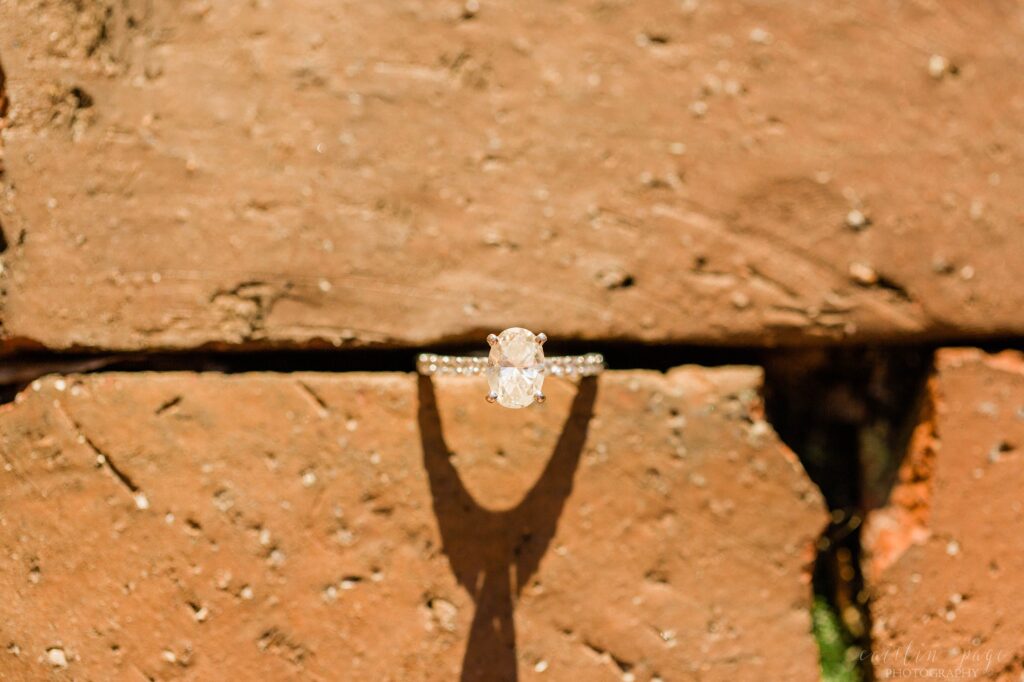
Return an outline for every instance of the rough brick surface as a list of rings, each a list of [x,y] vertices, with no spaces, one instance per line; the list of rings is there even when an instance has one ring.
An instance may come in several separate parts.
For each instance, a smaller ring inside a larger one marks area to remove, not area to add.
[[[990,356],[975,350],[940,351],[923,421],[919,426],[888,506],[870,515],[864,538],[870,554],[866,566],[873,594],[875,667],[880,677],[933,667],[949,677],[959,670],[962,677],[1018,681],[1024,673],[1024,613],[1020,610],[1021,577],[1024,571],[1024,463],[1020,449],[1024,442],[1024,357],[1012,351]]]
[[[761,419],[757,369],[683,369],[667,374],[614,372],[580,387],[551,379],[545,406],[514,412],[484,403],[480,381],[418,379],[408,375],[266,375],[114,374],[44,379],[0,411],[3,503],[0,507],[0,678],[37,680],[52,670],[58,679],[289,679],[452,680],[464,666],[466,678],[573,680],[718,680],[817,680],[816,648],[809,632],[807,568],[824,516],[821,500],[793,457]]]
[[[823,337],[893,338],[1024,332],[1022,213],[1024,123],[1024,10],[1020,2],[679,2],[399,2],[181,3],[99,0],[6,0],[0,7],[0,47],[10,104],[4,137],[4,329],[11,343],[32,341],[56,348],[192,347],[209,343],[419,343],[472,337],[519,322],[556,336],[767,344]]]

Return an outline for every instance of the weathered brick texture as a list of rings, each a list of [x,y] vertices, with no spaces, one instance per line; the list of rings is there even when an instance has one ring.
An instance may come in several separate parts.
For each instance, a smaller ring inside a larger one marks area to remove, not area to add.
[[[19,350],[72,351],[189,351],[452,344],[521,324],[560,340],[763,347],[1024,337],[1024,172],[1024,6],[1023,2],[582,0],[294,1],[0,0],[0,357],[26,361],[5,374],[11,383],[35,366]],[[579,388],[551,380],[545,407],[510,413],[483,403],[481,382],[429,381],[402,374],[106,374],[46,378],[0,410],[0,679],[132,679],[309,679],[434,680],[533,677],[560,680],[813,680],[819,675],[808,610],[811,551],[825,518],[821,496],[762,417],[756,368],[680,369],[668,373],[614,372]],[[924,652],[924,665],[962,664],[999,680],[1021,677],[1022,478],[1024,380],[1019,355],[942,351],[923,417],[887,507],[872,512],[865,535],[876,657]]]
[[[1018,681],[1024,673],[1024,614],[1020,607],[1021,581],[1024,571],[1024,462],[1020,449],[1024,442],[1024,357],[1012,351],[990,356],[976,350],[947,350],[939,352],[936,373],[930,383],[924,420],[919,425],[888,506],[870,515],[864,538],[869,552],[866,568],[873,596],[875,669],[881,678],[932,668],[944,673],[947,679],[958,672],[965,678]]]
[[[11,104],[4,137],[4,229],[11,247],[5,256],[3,329],[12,342],[125,349],[232,343],[416,344],[478,337],[516,323],[564,337],[765,345],[821,339],[923,338],[1024,333],[1022,213],[1024,133],[1024,24],[1020,2],[948,3],[804,0],[765,3],[568,1],[462,2],[189,2],[6,0],[0,6],[0,50]]]
[[[761,419],[758,369],[684,369],[668,373],[614,372],[580,387],[550,379],[546,405],[517,412],[487,405],[476,381],[416,379],[408,375],[269,375],[113,374],[46,378],[0,411],[3,504],[0,508],[0,611],[0,678],[135,679],[145,675],[158,679],[295,679],[435,680],[507,678],[569,680],[815,680],[818,655],[809,631],[808,563],[825,517],[820,497],[790,453]]]

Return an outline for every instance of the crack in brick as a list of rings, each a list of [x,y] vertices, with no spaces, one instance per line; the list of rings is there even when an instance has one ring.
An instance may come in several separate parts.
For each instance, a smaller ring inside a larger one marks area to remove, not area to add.
[[[9,108],[9,101],[7,96],[6,81],[6,77],[2,62],[0,62],[0,130],[3,130]],[[2,177],[2,166],[0,166],[0,177]]]
[[[149,505],[148,497],[138,484],[104,451],[88,436],[84,432],[79,422],[72,417],[60,403],[56,402],[56,407],[72,427],[77,436],[79,442],[86,445],[95,454],[97,463],[108,471],[131,495],[138,509],[148,509]]]
[[[162,403],[154,412],[155,415],[159,416],[172,409],[181,403],[183,399],[182,395],[177,395]]]
[[[8,193],[7,188],[2,185],[5,176],[4,153],[4,139],[3,132],[7,122],[7,116],[9,109],[9,103],[6,86],[6,76],[1,62],[0,65],[0,208],[5,208],[6,199],[4,198]],[[0,219],[0,256],[8,251],[9,244],[3,222]],[[4,285],[0,290],[0,310],[3,310],[7,291]],[[6,278],[6,265],[0,260],[0,275]],[[0,316],[0,335],[3,335],[4,327],[2,316]]]
[[[305,382],[300,380],[296,382],[297,387],[304,397],[312,403],[317,414],[322,418],[327,416],[330,412],[329,406],[325,400]]]

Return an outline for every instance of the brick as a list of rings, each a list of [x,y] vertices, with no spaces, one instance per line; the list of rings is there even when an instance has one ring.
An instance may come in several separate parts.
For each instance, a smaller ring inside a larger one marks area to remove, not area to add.
[[[220,375],[120,373],[44,378],[0,411],[4,495],[0,512],[0,632],[8,651],[0,653],[0,677],[35,680],[52,669],[75,679],[136,678],[285,679],[451,680],[466,666],[465,679],[522,679],[817,680],[817,652],[810,634],[808,569],[825,517],[822,501],[795,459],[762,420],[756,368],[681,369],[669,373],[613,372],[580,387],[552,378],[545,406],[513,412],[485,403],[479,381],[375,374]]]
[[[1011,3],[970,3],[956,10],[874,0],[850,4],[801,0],[737,6],[664,0],[639,4],[533,0],[468,9],[460,2],[234,4],[8,0],[0,9],[0,48],[11,106],[5,124],[2,222],[10,247],[4,257],[3,329],[9,346],[40,344],[57,349],[193,348],[206,345],[421,344],[478,338],[515,322],[559,337],[763,345],[826,340],[925,339],[1024,333],[1021,226],[1024,27]]]
[[[979,679],[1018,680],[1024,672],[1024,650],[1019,633],[1024,632],[1024,617],[1019,608],[1020,576],[1024,575],[1024,509],[1020,490],[1024,487],[1024,461],[1019,450],[1024,440],[1024,357],[1015,351],[989,355],[975,349],[939,351],[936,371],[929,385],[925,409],[887,505],[869,515],[865,531],[866,573],[872,594],[873,633],[876,674],[881,678],[912,675],[915,670],[933,668],[948,678],[954,675]]]

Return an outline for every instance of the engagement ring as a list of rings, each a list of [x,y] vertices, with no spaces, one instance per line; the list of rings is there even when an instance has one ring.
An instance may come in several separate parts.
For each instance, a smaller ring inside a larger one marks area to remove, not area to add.
[[[604,369],[603,355],[595,353],[575,356],[558,356],[545,358],[543,346],[547,338],[545,334],[535,334],[524,328],[513,327],[505,330],[498,335],[490,334],[486,339],[491,348],[487,357],[422,354],[418,356],[417,369],[422,375],[452,375],[473,376],[482,374],[486,376],[490,389],[485,399],[509,408],[523,408],[535,402],[543,402],[545,397],[542,390],[545,375],[562,376],[594,376]]]

